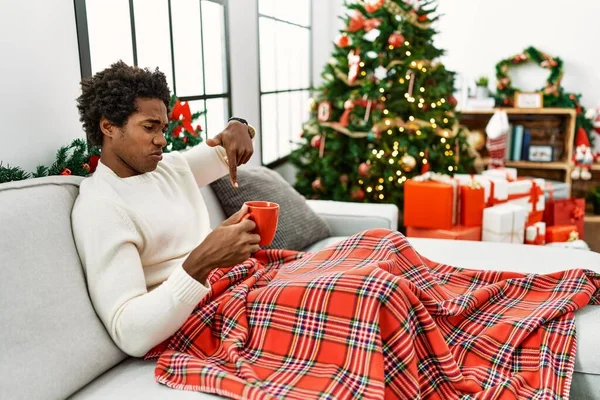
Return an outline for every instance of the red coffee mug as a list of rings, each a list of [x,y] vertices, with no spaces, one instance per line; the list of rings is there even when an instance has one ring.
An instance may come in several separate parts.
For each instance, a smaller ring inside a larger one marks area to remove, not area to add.
[[[255,230],[253,232],[257,234],[261,237],[259,244],[259,246],[267,246],[271,244],[274,238],[277,228],[280,207],[277,203],[262,201],[249,201],[244,203],[248,206],[248,213],[241,219],[243,220],[249,218],[255,222],[256,226]]]

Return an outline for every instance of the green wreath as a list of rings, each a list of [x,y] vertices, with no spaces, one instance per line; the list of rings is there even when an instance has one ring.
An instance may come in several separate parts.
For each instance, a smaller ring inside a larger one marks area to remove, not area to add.
[[[511,107],[514,103],[514,94],[521,89],[513,87],[508,73],[511,66],[521,64],[532,61],[544,68],[549,69],[550,73],[545,86],[540,91],[544,96],[544,105],[547,101],[562,95],[560,83],[564,73],[563,66],[563,61],[559,58],[552,57],[532,47],[529,47],[521,53],[503,60],[496,65],[497,90],[496,94],[498,105]]]
[[[514,95],[521,90],[512,86],[508,72],[511,66],[522,64],[528,62],[534,62],[543,68],[551,70],[545,86],[539,90],[543,95],[543,103],[544,107],[572,108],[576,109],[576,129],[583,128],[592,142],[593,138],[591,134],[592,128],[591,122],[584,117],[585,109],[580,103],[581,94],[567,93],[561,86],[561,81],[564,73],[563,62],[560,58],[551,56],[531,46],[521,53],[511,57],[501,60],[496,66],[497,90],[495,97],[497,107],[512,107],[514,104]]]

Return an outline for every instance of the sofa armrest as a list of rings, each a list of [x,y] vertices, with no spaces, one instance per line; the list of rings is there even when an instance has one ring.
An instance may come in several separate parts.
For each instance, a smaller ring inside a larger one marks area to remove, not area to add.
[[[333,201],[319,200],[306,200],[306,202],[311,208],[317,214],[326,221],[332,232],[332,236],[349,236],[368,229],[377,228],[383,228],[393,230],[397,230],[398,224],[398,209],[396,205],[392,204],[371,204]]]

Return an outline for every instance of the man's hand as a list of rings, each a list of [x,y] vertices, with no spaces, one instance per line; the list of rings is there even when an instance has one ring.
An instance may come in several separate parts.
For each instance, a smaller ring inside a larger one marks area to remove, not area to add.
[[[212,139],[207,139],[207,145],[213,147],[221,145],[225,148],[227,156],[231,182],[234,187],[238,187],[237,180],[237,167],[247,162],[253,154],[253,149],[252,140],[249,134],[248,126],[238,121],[233,120],[229,122],[226,128],[220,133]]]
[[[232,266],[240,263],[248,259],[252,253],[256,252],[261,248],[258,244],[260,240],[260,235],[250,233],[257,225],[250,219],[241,220],[248,213],[248,208],[245,204],[239,211],[226,220],[218,227],[209,234],[201,244],[192,251],[184,262],[183,267],[185,271],[201,283],[205,282],[210,272],[216,268],[222,268]]]

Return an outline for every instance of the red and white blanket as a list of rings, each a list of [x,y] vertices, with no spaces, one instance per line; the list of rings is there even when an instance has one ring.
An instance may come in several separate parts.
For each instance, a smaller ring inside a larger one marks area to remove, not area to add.
[[[567,399],[574,366],[576,340],[573,312],[589,304],[600,304],[600,275],[581,269],[543,275],[467,270],[433,262],[419,255],[401,234],[387,230],[368,230],[315,254],[276,250],[261,251],[253,258],[228,270],[217,270],[210,276],[211,294],[203,300],[178,332],[147,354],[147,358],[158,358],[155,374],[157,381],[174,388],[212,393],[236,399],[444,399]]]

